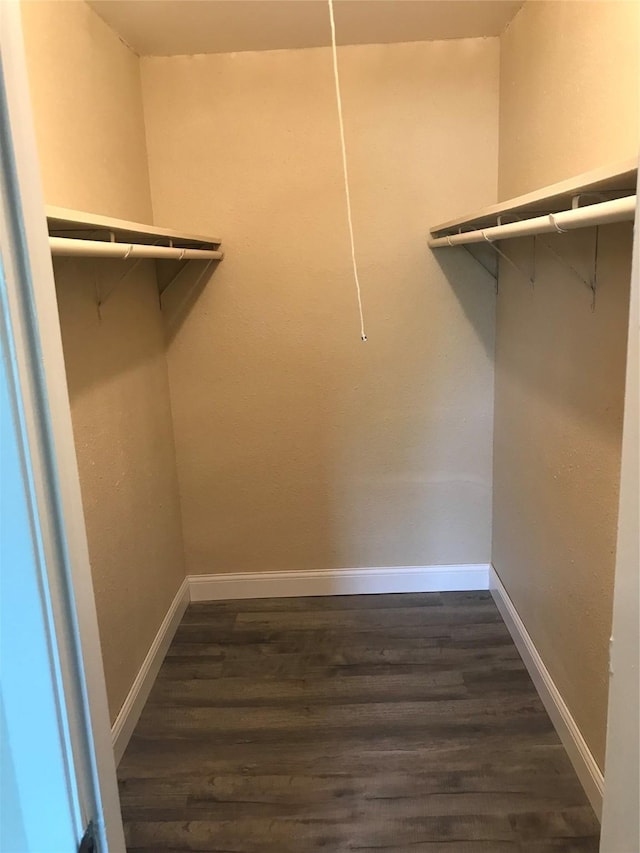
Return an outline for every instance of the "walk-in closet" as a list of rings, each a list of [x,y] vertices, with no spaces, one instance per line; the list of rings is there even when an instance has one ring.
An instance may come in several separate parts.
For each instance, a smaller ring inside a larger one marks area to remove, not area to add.
[[[25,98],[7,102],[35,140],[33,168],[23,168],[40,211],[29,233],[47,258],[31,276],[52,414],[37,415],[57,439],[56,479],[70,544],[59,552],[71,568],[65,623],[78,642],[79,694],[99,811],[81,804],[79,823],[112,853],[384,851],[402,853],[636,853],[629,802],[638,797],[637,748],[628,723],[638,712],[637,651],[622,639],[633,635],[634,562],[637,558],[637,304],[631,303],[640,124],[640,3],[635,0],[24,0],[19,6]]]

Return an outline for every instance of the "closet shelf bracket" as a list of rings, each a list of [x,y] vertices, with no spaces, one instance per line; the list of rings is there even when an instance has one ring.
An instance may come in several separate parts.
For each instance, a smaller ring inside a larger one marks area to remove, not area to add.
[[[159,301],[161,310],[167,295],[174,285],[176,281],[180,279],[184,271],[189,265],[190,265],[187,261],[169,281],[159,292]],[[194,290],[204,278],[214,262],[214,259],[209,259],[192,284],[190,289]]]
[[[197,259],[222,260],[223,254],[220,250],[196,247],[186,247],[164,246],[154,243],[135,243],[64,238],[56,236],[49,236],[49,244],[52,255],[57,256],[109,258],[125,260],[129,258],[143,258],[161,260],[193,260]]]
[[[522,277],[531,287],[535,286],[535,270],[533,275],[533,276],[522,269],[518,264],[496,245],[493,241],[486,237],[486,241],[492,249]],[[533,264],[535,269],[535,235],[533,235]],[[496,276],[496,292],[498,289],[498,276]]]
[[[532,263],[534,270],[533,276],[525,271],[493,242],[487,238],[486,243],[493,251],[513,268],[533,288],[535,284],[535,235],[533,241]],[[499,271],[496,267],[492,268],[487,264],[476,254],[471,249],[469,244],[461,244],[463,248],[495,281],[495,289],[497,294],[499,290]]]
[[[142,259],[140,258],[133,261],[133,263],[127,269],[108,290],[104,295],[100,294],[98,298],[98,308],[99,314],[102,307],[116,290],[119,288],[124,281],[139,265]]]
[[[105,295],[98,298],[98,310],[143,258],[159,261],[176,261],[182,264],[177,274],[160,288],[160,294],[171,286],[191,260],[205,261],[207,270],[211,263],[221,261],[224,256],[221,250],[221,242],[218,238],[184,233],[165,228],[57,207],[47,207],[50,249],[53,256],[133,260],[133,264],[118,278]]]
[[[181,261],[179,268],[173,276],[171,276],[169,280],[161,286],[160,285],[159,289],[160,296],[172,286],[181,276],[184,271],[189,265],[189,261]]]
[[[635,190],[637,179],[637,162],[625,161],[568,180],[484,209],[473,214],[431,228],[429,244],[431,249],[459,246],[466,248],[473,243],[489,243],[497,254],[533,286],[535,281],[536,239],[591,292],[591,308],[595,310],[597,275],[599,227],[605,224],[634,221],[637,204]],[[585,275],[560,253],[551,242],[539,235],[563,235],[569,230],[595,228],[595,236],[591,276]],[[498,241],[533,236],[533,275],[528,275],[508,255],[495,245]]]
[[[600,202],[623,198],[629,193],[621,193],[620,191],[612,190],[610,191],[588,192],[580,192],[573,196],[571,200],[571,209],[575,210],[583,206],[583,200],[587,203]]]
[[[585,277],[579,270],[564,257],[546,240],[540,237],[537,238],[542,244],[556,259],[559,263],[567,269],[586,287],[591,291],[591,309],[595,312],[595,306],[597,286],[597,265],[598,261],[599,227],[596,226],[595,231],[593,257],[592,260],[592,273],[590,278]]]
[[[494,280],[496,293],[498,292],[498,273],[496,267],[492,268],[470,249],[469,245],[463,245],[463,247],[469,256],[487,272]]]
[[[136,258],[133,262],[119,277],[104,296],[100,296],[98,303],[98,307],[99,313],[101,308],[111,296],[121,285],[124,281],[139,265],[143,258]],[[112,241],[110,242],[115,242],[115,234]],[[157,245],[157,241],[156,243],[152,245]]]
[[[429,245],[432,249],[470,243],[482,243],[487,237],[493,241],[584,228],[614,222],[633,221],[636,207],[637,160],[633,159],[612,164],[503,202],[486,207],[475,212],[431,227]]]
[[[549,213],[501,225],[476,226],[475,230],[439,235],[437,231],[429,241],[430,248],[442,248],[471,243],[481,243],[486,240],[494,241],[550,233],[558,233],[610,223],[633,221],[636,207],[636,195],[631,195],[622,198],[553,213]]]

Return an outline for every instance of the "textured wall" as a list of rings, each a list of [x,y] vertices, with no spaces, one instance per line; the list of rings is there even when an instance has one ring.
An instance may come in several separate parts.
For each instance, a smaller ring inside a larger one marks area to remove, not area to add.
[[[138,57],[125,47],[116,34],[83,2],[76,0],[29,0],[21,5],[42,178],[46,203],[141,221],[150,221],[151,213]]]
[[[640,63],[638,49],[640,34],[640,3],[635,0],[546,0],[542,2],[528,0],[501,37],[499,196],[502,200],[601,166],[611,160],[637,157],[640,95]]]
[[[428,224],[497,197],[498,40],[471,40],[341,48],[340,57],[355,227],[369,342],[361,344],[350,264],[330,52],[326,49],[142,59],[142,79],[155,222],[223,236],[226,259],[194,300],[176,288],[176,301],[189,302],[187,310],[169,312],[169,366],[188,572],[199,572],[488,562],[490,547],[494,294],[486,275],[468,257],[441,257],[450,281],[425,245]]]
[[[97,297],[108,293],[126,268],[121,262],[61,259],[54,266],[74,430],[111,717],[116,716],[184,575],[184,565],[163,328],[152,264],[140,266],[112,292],[98,313]],[[28,3],[23,6],[26,47],[46,202],[131,219],[150,219],[150,202],[141,101],[138,60],[83,2]]]
[[[610,631],[616,534],[632,228],[624,224],[599,229],[597,302],[592,312],[590,291],[538,241],[536,251],[536,285],[532,291],[507,265],[502,267],[497,312],[494,470],[493,563],[599,764],[603,767],[608,683],[608,640]],[[526,191],[633,154],[638,145],[638,3],[526,3],[502,38],[500,127],[500,183],[502,195]],[[544,239],[588,277],[592,273],[596,231],[592,229]],[[530,269],[532,241],[510,241],[507,251]]]

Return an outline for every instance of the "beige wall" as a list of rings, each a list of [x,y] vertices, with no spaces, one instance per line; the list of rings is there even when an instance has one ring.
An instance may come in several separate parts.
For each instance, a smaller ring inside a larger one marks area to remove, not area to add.
[[[468,257],[443,258],[450,281],[426,246],[427,225],[497,197],[498,39],[342,47],[340,58],[357,245],[369,342],[361,344],[349,255],[330,52],[326,49],[142,59],[142,80],[155,222],[224,237],[226,259],[186,312],[168,312],[170,346],[168,355],[188,572],[194,573],[485,562],[490,554],[494,296],[491,280]]]
[[[98,296],[106,297],[126,268],[119,262],[60,259],[54,266],[75,437],[111,717],[115,718],[185,573],[163,330],[153,266],[147,261],[113,290],[98,312]],[[84,3],[28,3],[23,6],[26,47],[46,202],[131,219],[151,219],[138,60]]]
[[[535,289],[531,290],[507,267],[502,267],[497,311],[493,539],[493,563],[601,768],[604,757],[608,679],[608,642],[611,622],[632,233],[631,225],[613,225],[600,228],[596,309],[591,311],[591,292],[537,240]],[[502,196],[526,191],[638,152],[638,25],[640,5],[623,3],[532,3],[526,3],[501,40],[500,183]],[[588,277],[593,269],[595,233],[592,229],[545,240]],[[509,252],[527,268],[531,264],[531,240],[509,243]]]
[[[149,222],[151,211],[138,57],[125,47],[119,38],[85,3],[72,0],[28,0],[21,5],[42,177],[46,203],[94,212],[98,205],[101,214]]]
[[[98,314],[93,279],[96,268],[105,294],[122,274],[121,264],[104,261],[61,259],[54,266],[75,438],[110,710],[113,719],[119,710],[185,575],[164,338],[153,262],[148,261],[109,296]]]
[[[499,197],[505,199],[601,166],[612,160],[637,157],[640,91],[640,65],[638,51],[640,32],[640,1],[630,0],[528,0],[501,37]]]

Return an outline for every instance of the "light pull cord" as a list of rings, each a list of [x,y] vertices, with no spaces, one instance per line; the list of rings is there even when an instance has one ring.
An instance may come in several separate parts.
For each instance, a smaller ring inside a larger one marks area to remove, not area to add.
[[[346,148],[344,130],[341,95],[338,66],[336,38],[335,24],[333,6],[333,0],[328,0],[331,28],[332,44],[333,66],[340,135],[343,169],[347,214],[353,271],[356,290],[360,322],[361,340],[366,343],[367,339],[365,328],[360,283],[356,258],[351,205]]]

